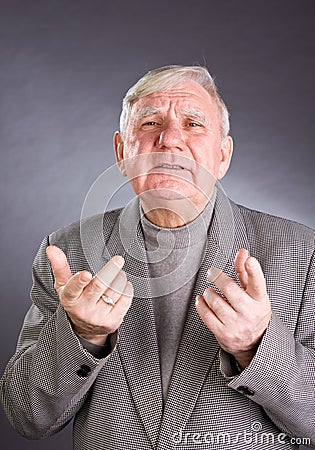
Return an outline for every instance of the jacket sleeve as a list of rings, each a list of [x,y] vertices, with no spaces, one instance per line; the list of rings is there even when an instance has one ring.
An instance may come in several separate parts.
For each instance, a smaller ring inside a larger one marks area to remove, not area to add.
[[[314,313],[315,291],[315,258],[313,254],[309,267],[298,317],[295,333],[291,332],[274,312],[272,318],[256,354],[248,367],[237,376],[233,376],[232,368],[228,361],[227,354],[221,350],[221,371],[225,377],[230,378],[228,385],[263,407],[266,413],[279,429],[291,437],[307,438],[311,439],[311,443],[315,448],[315,317]]]
[[[83,347],[79,339],[73,331],[67,316],[60,303],[54,287],[54,280],[48,259],[45,251],[50,242],[48,237],[43,242],[35,258],[33,268],[33,284],[31,295],[33,303],[26,316],[19,338],[15,355],[10,359],[0,383],[0,395],[6,415],[17,431],[24,436],[31,439],[35,439],[52,435],[66,425],[86,400],[89,391],[99,372],[110,356],[100,359],[96,358]],[[115,351],[117,335],[112,335],[111,340],[111,348]]]

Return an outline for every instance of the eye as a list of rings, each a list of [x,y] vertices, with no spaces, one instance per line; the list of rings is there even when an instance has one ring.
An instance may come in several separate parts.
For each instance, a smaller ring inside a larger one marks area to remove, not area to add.
[[[189,122],[188,125],[190,127],[199,127],[202,125],[196,122]]]
[[[144,129],[155,127],[159,125],[159,123],[153,120],[149,120],[145,122],[144,121],[141,125],[141,128],[145,128]]]

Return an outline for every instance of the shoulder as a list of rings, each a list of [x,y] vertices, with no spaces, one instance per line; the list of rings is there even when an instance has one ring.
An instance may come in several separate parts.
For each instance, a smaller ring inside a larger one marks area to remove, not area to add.
[[[81,246],[82,236],[88,237],[92,240],[98,238],[106,239],[110,234],[123,208],[119,208],[114,210],[92,216],[91,217],[83,218],[57,230],[49,235],[49,244],[59,246],[61,249],[66,250],[72,247],[76,247]]]
[[[61,249],[67,257],[72,273],[82,270],[88,270],[93,272],[94,263],[90,266],[94,256],[102,263],[102,253],[104,249],[104,243],[112,233],[115,224],[121,212],[121,208],[79,220],[59,229],[52,233],[44,239],[38,251],[34,261],[34,268],[39,272],[45,271],[49,265],[47,266],[46,248],[50,245],[54,245]],[[90,257],[92,254],[92,259]]]
[[[231,202],[234,210],[237,209],[243,220],[249,237],[255,238],[265,243],[270,242],[276,243],[284,245],[286,244],[290,245],[294,244],[299,245],[308,245],[314,248],[315,236],[315,231],[309,227],[295,221],[280,217],[256,210]]]

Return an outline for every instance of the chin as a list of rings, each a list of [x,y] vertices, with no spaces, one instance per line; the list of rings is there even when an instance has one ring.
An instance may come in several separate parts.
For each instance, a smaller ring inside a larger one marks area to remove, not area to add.
[[[190,198],[189,197],[177,191],[166,189],[160,188],[162,189],[158,189],[147,191],[143,194],[148,198],[152,198],[159,199],[167,201],[178,200],[184,200],[188,198]]]
[[[153,207],[161,207],[172,208],[172,202],[174,202],[175,209],[182,207],[180,206],[187,207],[190,203],[193,208],[199,205],[203,205],[208,202],[211,196],[209,192],[202,193],[202,190],[190,182],[168,177],[167,179],[160,177],[158,179],[151,177],[147,177],[144,179],[140,177],[133,180],[133,188],[138,197],[148,204],[150,203]]]
[[[183,190],[178,190],[162,188],[157,188],[144,191],[140,194],[138,196],[142,203],[145,204],[148,210],[157,209],[164,209],[175,212],[178,214],[185,211],[195,211],[199,212],[203,209],[205,202],[203,196],[197,195],[194,191],[194,195],[190,192],[183,192]]]
[[[169,180],[164,180],[157,183],[153,183],[146,186],[145,191],[155,196],[168,199],[177,199],[190,198],[196,195],[196,191],[199,191],[194,186],[189,183],[185,182],[180,182],[177,180],[173,180],[167,179]]]

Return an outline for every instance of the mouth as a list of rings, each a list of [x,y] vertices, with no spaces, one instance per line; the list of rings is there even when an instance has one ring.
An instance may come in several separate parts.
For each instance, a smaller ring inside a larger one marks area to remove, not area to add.
[[[164,163],[162,164],[160,164],[154,168],[156,169],[163,168],[167,169],[180,170],[185,170],[185,167],[178,165],[176,165]]]

